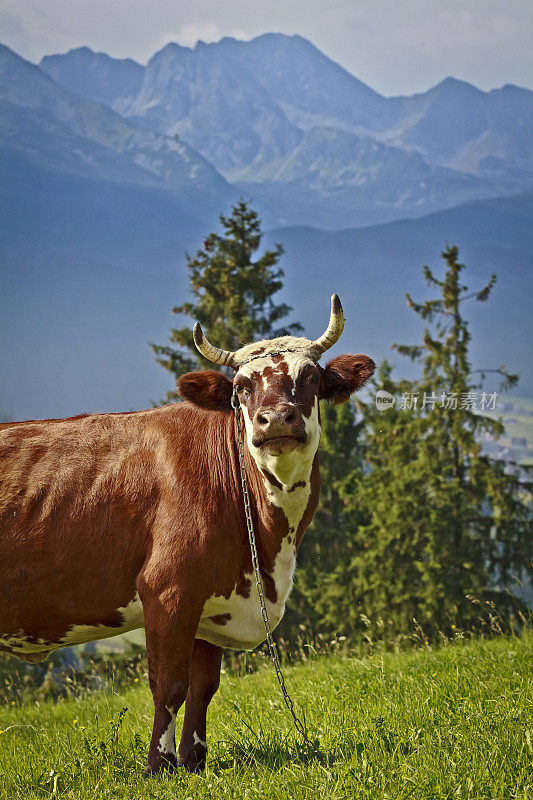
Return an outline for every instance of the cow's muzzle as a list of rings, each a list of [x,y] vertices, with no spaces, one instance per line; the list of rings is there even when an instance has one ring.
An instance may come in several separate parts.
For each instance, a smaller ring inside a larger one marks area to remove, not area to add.
[[[293,449],[298,446],[306,443],[307,439],[304,422],[301,412],[294,404],[279,404],[272,407],[262,407],[257,410],[253,419],[253,431],[252,444],[257,447],[282,450]]]

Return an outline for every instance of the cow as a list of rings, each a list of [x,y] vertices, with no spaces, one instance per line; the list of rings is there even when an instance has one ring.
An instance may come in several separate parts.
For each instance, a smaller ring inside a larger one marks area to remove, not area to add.
[[[154,721],[146,768],[149,774],[180,765],[191,772],[203,769],[207,755],[206,716],[208,704],[219,686],[222,648],[252,649],[265,640],[265,630],[253,577],[238,456],[237,421],[230,402],[238,402],[244,425],[244,452],[261,574],[271,626],[280,623],[292,584],[297,550],[316,509],[320,486],[317,450],[320,436],[319,399],[343,403],[373,374],[375,363],[366,355],[339,355],[322,368],[318,358],[339,339],[345,323],[338,295],[333,295],[329,327],[318,340],[287,336],[254,342],[232,352],[213,346],[197,323],[192,334],[199,353],[228,372],[209,370],[184,374],[177,383],[182,402],[137,412],[85,415],[64,419],[5,423],[0,432],[0,649],[29,662],[44,660],[56,649],[145,628],[150,685],[154,704]],[[179,749],[175,745],[176,713],[186,703]]]

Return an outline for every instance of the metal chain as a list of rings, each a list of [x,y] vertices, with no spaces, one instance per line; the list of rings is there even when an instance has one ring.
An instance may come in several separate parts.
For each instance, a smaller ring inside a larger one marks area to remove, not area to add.
[[[280,663],[276,645],[272,635],[265,599],[263,584],[260,571],[248,488],[247,473],[244,458],[244,447],[240,415],[239,411],[240,407],[237,391],[234,390],[231,400],[231,405],[236,416],[239,463],[244,501],[244,505],[247,529],[251,553],[252,562],[263,621],[266,633],[266,640],[270,657],[272,661],[285,704],[292,716],[295,727],[302,737],[314,756],[322,762],[326,761],[325,756],[309,738],[306,733],[302,722],[295,712],[294,703],[286,688],[284,677]]]

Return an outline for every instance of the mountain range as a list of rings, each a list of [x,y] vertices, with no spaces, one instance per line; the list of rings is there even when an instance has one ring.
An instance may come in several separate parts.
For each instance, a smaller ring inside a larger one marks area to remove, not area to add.
[[[184,251],[194,251],[239,197],[251,198],[268,231],[265,244],[281,241],[286,247],[284,297],[312,336],[333,289],[340,292],[349,318],[343,345],[379,358],[391,356],[390,343],[421,336],[403,293],[426,293],[419,274],[423,263],[435,263],[446,241],[458,243],[475,285],[496,270],[500,279],[491,305],[474,304],[472,311],[480,336],[473,352],[481,367],[507,362],[510,368],[524,371],[531,356],[531,328],[528,298],[533,200],[533,92],[510,85],[486,93],[452,77],[419,96],[386,98],[373,91],[301,37],[268,34],[248,42],[229,39],[191,49],[169,43],[145,65],[80,48],[32,64],[0,45],[0,102],[2,222],[1,254],[7,289],[4,293],[1,412],[15,417],[63,415],[85,410],[143,407],[163,396],[169,380],[154,362],[146,341],[164,342],[173,323],[169,309],[188,293]],[[519,391],[533,394],[533,383],[526,373]]]
[[[267,33],[248,42],[227,38],[213,44],[198,43],[194,49],[171,43],[155,54],[145,67],[128,60],[117,60],[84,48],[44,58],[39,66],[61,85],[88,98],[106,104],[131,121],[168,136],[178,136],[202,154],[229,181],[265,205],[281,224],[308,224],[331,229],[358,226],[424,214],[469,200],[521,191],[533,185],[533,92],[510,85],[486,93],[464,82],[449,78],[427,92],[409,97],[386,98],[373,91],[301,37]]]

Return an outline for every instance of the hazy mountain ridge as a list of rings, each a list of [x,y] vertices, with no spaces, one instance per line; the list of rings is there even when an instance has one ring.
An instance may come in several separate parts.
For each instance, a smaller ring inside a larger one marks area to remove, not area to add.
[[[394,112],[386,99],[322,53],[309,41],[298,35],[265,34],[247,42],[227,38],[218,43],[238,67],[254,78],[284,110],[289,119],[302,130],[318,125],[325,125],[362,133],[388,127],[394,119]]]
[[[265,89],[246,72],[241,72],[221,49],[205,46],[192,49],[170,44],[153,56],[146,67],[142,84],[136,98],[115,101],[115,109],[125,116],[161,132],[182,136],[201,152],[230,180],[234,170],[278,156],[296,144],[300,137],[299,130],[289,122],[282,110],[271,99]]]
[[[188,195],[187,202],[195,198],[207,204],[225,202],[234,194],[225,180],[206,159],[185,143],[133,125],[108,107],[74,94],[53,81],[38,68],[28,63],[6,47],[0,45],[0,126],[4,147],[50,170],[91,178],[157,187],[170,191],[179,196]]]
[[[129,89],[113,98],[112,108],[135,123],[169,135],[177,134],[201,153],[230,181],[267,205],[277,196],[278,221],[288,224],[308,223],[334,229],[423,214],[473,199],[517,192],[533,185],[533,92],[510,85],[487,93],[451,77],[421,95],[385,98],[365,85],[301,37],[267,33],[248,42],[227,38],[213,44],[198,43],[193,49],[171,43],[155,54],[144,69],[136,94]],[[52,68],[55,79],[101,100],[108,91],[113,65],[105,54],[93,54],[93,66],[84,49],[83,58],[78,50],[41,61],[44,70]],[[80,59],[94,78],[93,85],[78,72]],[[124,63],[116,59],[117,82],[122,79]],[[352,146],[345,146],[350,134]]]
[[[448,78],[425,93],[403,98],[400,117],[393,127],[382,136],[383,140],[401,147],[417,149],[429,163],[443,165],[471,174],[502,179],[508,173],[516,189],[520,185],[531,185],[533,177],[533,147],[530,139],[533,129],[533,91],[509,85],[485,93],[465,82]],[[521,177],[515,173],[519,168],[525,172]]]
[[[83,97],[111,106],[120,97],[134,96],[138,91],[144,75],[144,67],[131,59],[115,59],[102,52],[96,53],[87,47],[81,47],[71,51],[68,72],[64,68],[64,56],[60,55],[45,56],[40,63],[40,68],[58,83]]]

